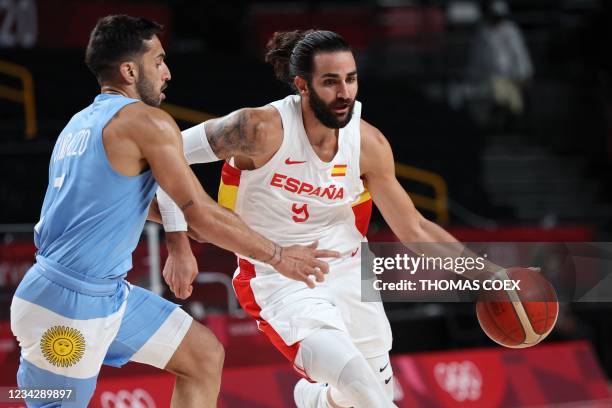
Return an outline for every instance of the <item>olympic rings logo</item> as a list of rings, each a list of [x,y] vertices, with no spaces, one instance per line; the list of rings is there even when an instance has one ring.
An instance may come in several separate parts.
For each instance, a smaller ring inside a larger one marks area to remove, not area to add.
[[[157,408],[154,400],[148,392],[140,388],[137,388],[131,391],[125,390],[121,390],[117,392],[106,391],[101,394],[100,400],[102,408]]]
[[[475,401],[480,399],[483,381],[482,374],[476,365],[470,361],[462,361],[464,362],[438,363],[434,368],[434,374],[438,384],[456,400],[460,402],[466,401]]]

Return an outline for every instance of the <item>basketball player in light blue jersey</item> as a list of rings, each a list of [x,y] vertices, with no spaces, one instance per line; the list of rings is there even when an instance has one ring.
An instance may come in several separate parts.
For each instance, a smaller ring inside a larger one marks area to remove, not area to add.
[[[214,407],[218,396],[224,350],[213,334],[174,304],[125,280],[126,273],[132,266],[131,255],[137,244],[153,197],[159,184],[175,202],[180,204],[195,237],[270,264],[281,274],[314,285],[310,275],[321,281],[329,266],[318,258],[338,255],[332,251],[316,250],[316,245],[281,247],[248,228],[235,214],[220,207],[206,195],[185,161],[180,131],[171,117],[159,109],[170,73],[164,61],[165,54],[158,37],[162,26],[144,19],[125,16],[108,16],[100,20],[92,32],[85,61],[100,82],[101,92],[88,107],[74,115],[59,136],[50,160],[49,182],[39,221],[35,227],[36,263],[27,273],[17,289],[11,307],[11,327],[21,346],[21,361],[17,376],[20,388],[74,389],[73,400],[27,401],[28,406],[57,406],[86,407],[94,391],[101,364],[120,366],[132,360],[164,369],[176,375],[172,407]]]

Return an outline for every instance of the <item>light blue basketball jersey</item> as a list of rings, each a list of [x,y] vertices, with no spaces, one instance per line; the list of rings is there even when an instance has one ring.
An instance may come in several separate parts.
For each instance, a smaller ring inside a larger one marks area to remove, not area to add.
[[[138,101],[116,95],[102,94],[95,98],[94,103],[75,115],[60,134],[50,161],[48,186],[39,221],[35,228],[35,243],[38,249],[37,261],[26,274],[16,290],[11,306],[11,329],[19,342],[21,350],[20,366],[17,375],[17,383],[21,388],[72,389],[76,398],[70,401],[56,397],[43,401],[27,400],[27,407],[86,407],[92,397],[101,364],[120,366],[131,360],[164,369],[192,324],[192,318],[173,303],[145,289],[133,286],[123,279],[132,264],[131,257],[139,239],[157,185],[150,170],[134,177],[123,176],[112,169],[103,146],[102,131],[114,115],[126,105]],[[64,343],[60,352],[57,346],[60,339]]]
[[[157,184],[150,170],[133,177],[121,175],[112,168],[106,154],[102,139],[103,130],[116,113],[125,106],[138,100],[110,94],[99,94],[92,104],[73,116],[61,133],[54,148],[49,167],[49,182],[39,221],[35,228],[35,243],[38,250],[38,257],[60,265],[81,275],[93,278],[110,279],[123,277],[132,266],[132,254],[137,244],[145,222],[149,206],[157,188]]]

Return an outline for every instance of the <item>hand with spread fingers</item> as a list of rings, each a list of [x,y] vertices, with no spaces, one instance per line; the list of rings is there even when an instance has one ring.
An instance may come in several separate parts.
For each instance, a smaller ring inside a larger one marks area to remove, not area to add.
[[[279,273],[288,278],[304,282],[311,289],[315,287],[315,281],[320,283],[324,281],[324,275],[329,273],[329,264],[321,259],[322,258],[340,258],[340,253],[336,251],[317,249],[318,240],[307,246],[295,245],[284,247],[278,246],[273,257],[269,264],[276,269]]]

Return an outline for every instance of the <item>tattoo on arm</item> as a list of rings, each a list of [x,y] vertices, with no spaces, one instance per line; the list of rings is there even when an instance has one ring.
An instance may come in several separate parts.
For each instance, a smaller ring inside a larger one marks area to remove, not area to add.
[[[247,109],[241,109],[225,117],[208,122],[205,126],[206,134],[210,145],[214,153],[221,158],[227,158],[239,154],[247,156],[255,155],[261,152],[264,139],[262,124],[259,120],[253,118],[253,114]]]
[[[189,200],[187,203],[180,207],[181,211],[184,211],[191,206],[193,206],[194,203],[193,200]]]

